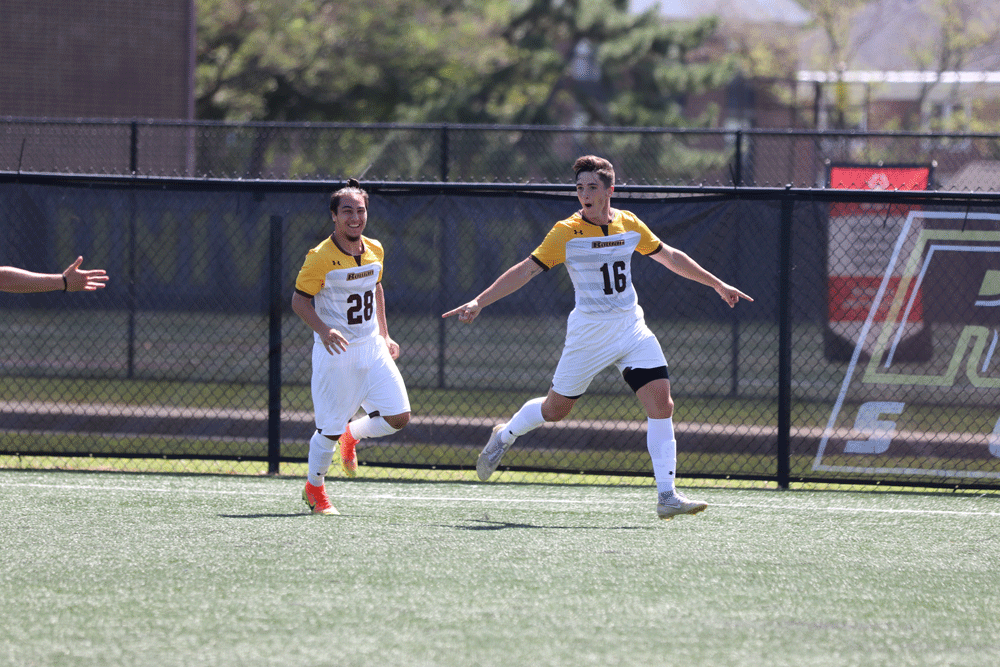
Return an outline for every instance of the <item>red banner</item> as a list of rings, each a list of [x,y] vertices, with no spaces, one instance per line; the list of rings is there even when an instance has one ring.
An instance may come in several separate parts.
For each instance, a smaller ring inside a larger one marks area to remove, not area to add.
[[[906,191],[927,190],[930,179],[930,166],[841,166],[835,165],[830,167],[829,180],[829,187],[835,189],[871,190],[876,191]],[[913,207],[878,203],[853,203],[839,202],[831,205],[830,215],[834,217],[843,216],[880,214],[885,215],[890,207],[892,214],[905,216]]]
[[[829,298],[829,321],[834,322],[865,321],[873,306],[882,278],[862,276],[830,276],[828,280]],[[885,321],[891,304],[895,301],[900,282],[899,276],[891,276],[886,291],[874,316],[874,321],[881,322]],[[922,322],[922,306],[921,293],[918,289],[913,305],[908,314],[907,322]],[[901,308],[897,317],[901,317],[905,309]],[[905,298],[909,299],[910,293]]]

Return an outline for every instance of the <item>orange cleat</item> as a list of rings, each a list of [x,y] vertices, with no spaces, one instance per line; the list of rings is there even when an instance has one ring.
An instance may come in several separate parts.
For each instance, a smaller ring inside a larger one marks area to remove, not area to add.
[[[350,424],[348,424],[346,430],[341,436],[338,441],[341,459],[344,472],[348,477],[356,477],[358,465],[356,451],[356,447],[358,440],[353,437],[350,428]]]
[[[302,494],[303,499],[311,509],[313,514],[334,515],[339,515],[338,511],[331,503],[325,489],[325,486],[314,486],[307,481]]]

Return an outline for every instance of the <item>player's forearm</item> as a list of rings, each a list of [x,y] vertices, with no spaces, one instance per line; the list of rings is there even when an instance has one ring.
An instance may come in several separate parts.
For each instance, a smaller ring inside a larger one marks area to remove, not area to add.
[[[704,268],[688,255],[682,251],[664,246],[662,250],[651,257],[670,270],[683,277],[710,287],[717,290],[723,286],[722,281]]]
[[[292,307],[294,312],[316,333],[322,336],[330,330],[330,327],[320,318],[312,304],[311,300],[306,298],[299,294],[295,293],[292,300]]]
[[[0,267],[0,291],[15,293],[32,293],[56,291],[62,291],[65,287],[64,279],[62,274],[41,274],[14,267]]]
[[[535,276],[542,271],[541,267],[529,257],[509,269],[475,299],[481,309],[511,294],[521,288]]]
[[[376,285],[375,292],[376,317],[380,335],[387,340],[390,338],[388,330],[386,313],[385,308],[384,292],[381,283]]]
[[[299,313],[300,318],[316,333],[322,336],[332,329],[313,311],[311,314],[307,313]]]

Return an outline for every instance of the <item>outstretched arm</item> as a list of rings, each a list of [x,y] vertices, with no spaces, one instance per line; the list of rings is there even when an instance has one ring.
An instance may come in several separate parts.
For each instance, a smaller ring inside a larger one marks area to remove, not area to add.
[[[713,288],[730,307],[734,307],[740,298],[753,302],[752,298],[735,288],[725,283],[701,266],[684,252],[663,243],[660,250],[650,256],[650,257],[670,270],[684,277]]]
[[[84,257],[80,256],[61,274],[41,274],[14,267],[6,266],[0,267],[0,291],[16,293],[32,293],[58,291],[93,291],[105,287],[108,277],[104,269],[88,270],[79,270]]]
[[[529,257],[510,268],[491,285],[473,300],[441,315],[445,318],[456,315],[461,322],[471,323],[478,315],[483,308],[513,293],[522,287],[544,270],[533,258]]]

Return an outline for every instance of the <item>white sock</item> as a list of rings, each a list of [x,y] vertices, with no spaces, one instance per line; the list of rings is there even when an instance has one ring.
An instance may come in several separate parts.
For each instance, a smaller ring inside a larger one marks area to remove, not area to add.
[[[505,445],[515,438],[539,427],[545,423],[541,410],[541,406],[544,401],[544,397],[538,397],[525,403],[515,414],[500,433],[500,439]]]
[[[672,422],[672,418],[660,419],[648,418],[647,447],[651,457],[658,494],[665,492],[673,492],[675,488],[676,446]]]
[[[399,430],[394,428],[381,416],[371,417],[365,415],[351,422],[350,427],[351,434],[358,440],[369,438],[378,438],[396,433]]]
[[[335,442],[316,431],[310,440],[308,458],[308,482],[315,486],[323,486],[325,475],[329,469],[334,453]]]

